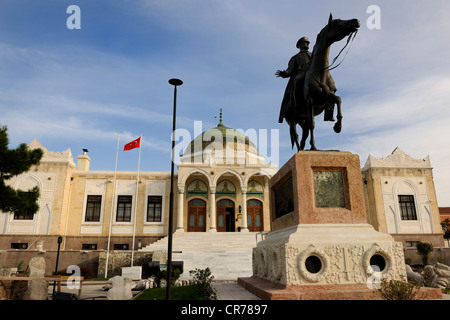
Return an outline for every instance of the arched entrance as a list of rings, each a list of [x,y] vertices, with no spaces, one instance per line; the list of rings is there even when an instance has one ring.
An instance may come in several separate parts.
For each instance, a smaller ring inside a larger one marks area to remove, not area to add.
[[[206,232],[206,201],[199,199],[194,199],[188,202],[188,223],[187,232]]]
[[[255,199],[251,199],[247,201],[247,226],[249,231],[252,232],[256,232],[263,231],[263,203],[260,201]]]
[[[235,232],[235,205],[233,201],[228,199],[223,199],[217,202],[217,232]]]

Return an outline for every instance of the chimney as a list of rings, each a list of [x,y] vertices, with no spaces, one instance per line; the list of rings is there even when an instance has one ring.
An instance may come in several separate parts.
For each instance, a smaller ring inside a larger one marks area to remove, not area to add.
[[[78,156],[77,159],[77,170],[82,171],[89,171],[90,159],[88,155],[87,154],[88,150],[87,149],[83,149],[83,154]]]

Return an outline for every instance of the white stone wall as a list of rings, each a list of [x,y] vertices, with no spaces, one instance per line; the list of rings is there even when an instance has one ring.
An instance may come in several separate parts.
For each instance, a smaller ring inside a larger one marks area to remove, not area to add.
[[[381,177],[382,191],[385,210],[388,233],[405,233],[409,234],[426,233],[434,233],[433,226],[433,222],[431,212],[429,194],[427,188],[427,182],[425,177],[405,177],[386,176]],[[398,198],[399,195],[410,195],[414,196],[415,206],[417,216],[417,220],[402,220],[401,215]]]
[[[102,225],[105,218],[105,211],[104,213],[106,194],[106,186],[108,182],[107,179],[89,179],[86,180],[84,200],[83,204],[82,219],[80,231],[80,234],[95,234],[102,235]],[[102,196],[101,211],[100,217],[100,221],[96,222],[91,221],[87,222],[85,218],[86,213],[87,199],[89,195],[98,195]]]
[[[0,212],[0,234],[49,234],[52,213],[55,193],[56,173],[48,172],[28,172],[15,177],[8,182],[13,188],[17,190],[19,189],[25,191],[37,186],[40,191],[40,196],[38,200],[39,210],[34,216],[32,220],[15,220],[13,214],[9,213]]]
[[[153,180],[155,181],[149,180],[151,181],[146,181],[145,204],[144,220],[143,231],[144,234],[164,234],[164,223],[166,215],[168,215],[168,212],[166,212],[166,181],[161,181]],[[161,215],[161,222],[148,222],[146,221],[148,202],[148,196],[162,196]]]

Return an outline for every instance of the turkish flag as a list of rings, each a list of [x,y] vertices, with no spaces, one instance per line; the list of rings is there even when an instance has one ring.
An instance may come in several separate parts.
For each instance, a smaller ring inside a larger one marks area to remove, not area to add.
[[[131,142],[127,143],[124,147],[124,151],[132,150],[132,149],[136,148],[140,148],[140,139],[141,139],[140,137],[136,139]]]

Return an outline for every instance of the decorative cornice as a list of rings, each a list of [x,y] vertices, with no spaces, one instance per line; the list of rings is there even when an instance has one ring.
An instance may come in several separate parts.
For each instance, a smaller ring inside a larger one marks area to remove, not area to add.
[[[43,155],[41,160],[40,163],[48,162],[57,163],[67,163],[72,166],[75,167],[75,165],[70,148],[62,152],[53,152],[48,150],[44,147],[42,145],[37,139],[35,139],[30,143],[28,144],[28,148],[32,150],[35,149],[40,149],[43,151]]]
[[[429,156],[425,157],[427,158],[419,159],[413,158],[405,153],[404,151],[397,147],[390,155],[384,158],[376,158],[370,154],[362,170],[363,171],[367,170],[370,168],[431,168],[431,164]]]

